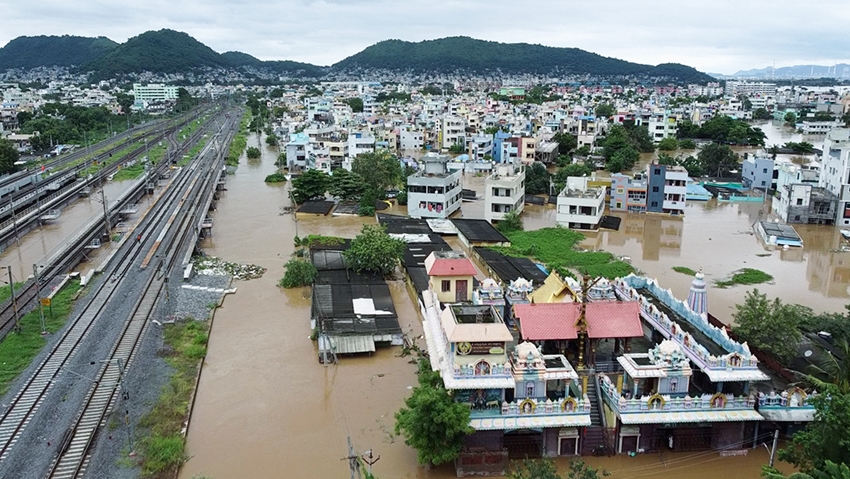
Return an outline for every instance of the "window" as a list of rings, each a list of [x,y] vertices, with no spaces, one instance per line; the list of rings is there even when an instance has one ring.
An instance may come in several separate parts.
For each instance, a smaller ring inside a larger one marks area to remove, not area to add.
[[[657,207],[658,205],[659,204],[655,201],[654,201],[652,202],[651,203],[651,207]]]
[[[652,192],[656,193],[659,192],[659,188],[658,186],[654,186],[653,188],[652,186]]]
[[[534,397],[534,383],[532,382],[527,382],[526,387],[526,397]]]
[[[451,291],[451,284],[450,280],[442,280],[441,283],[441,292],[447,292]]]
[[[798,198],[796,201],[796,205],[800,206],[803,205],[803,200],[802,198]]]
[[[654,174],[656,175],[660,175],[661,173],[661,169],[659,168],[655,168],[654,170]]]
[[[765,167],[763,170],[763,173],[767,173],[767,169]]]

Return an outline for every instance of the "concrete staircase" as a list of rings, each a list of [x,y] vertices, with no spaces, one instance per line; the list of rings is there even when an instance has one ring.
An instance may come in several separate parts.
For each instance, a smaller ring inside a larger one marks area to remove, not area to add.
[[[586,393],[591,405],[590,413],[591,419],[591,425],[586,427],[581,445],[582,455],[589,455],[598,454],[606,445],[605,434],[597,401],[597,392],[595,382],[592,377],[588,380]]]

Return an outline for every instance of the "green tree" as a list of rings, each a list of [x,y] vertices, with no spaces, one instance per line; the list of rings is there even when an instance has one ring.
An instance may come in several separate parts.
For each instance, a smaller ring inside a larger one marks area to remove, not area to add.
[[[344,168],[340,168],[333,171],[329,181],[328,192],[333,196],[345,202],[352,201],[359,201],[359,200],[368,186],[363,177]]]
[[[465,148],[463,144],[464,143],[456,143],[451,145],[448,149],[450,153],[457,154],[461,154],[466,152]]]
[[[344,100],[345,103],[351,107],[353,112],[357,113],[359,112],[363,112],[364,108],[364,104],[362,99],[358,97],[353,97]]]
[[[0,174],[5,174],[15,172],[17,168],[14,163],[19,160],[19,153],[13,142],[5,139],[0,139]]]
[[[684,167],[688,173],[689,176],[694,177],[700,177],[705,175],[705,170],[702,164],[698,159],[691,155],[680,161],[680,166]]]
[[[526,194],[549,194],[550,190],[550,182],[551,176],[548,172],[543,164],[539,162],[535,162],[526,168]]]
[[[686,138],[684,139],[680,139],[679,142],[679,148],[682,149],[693,149],[697,148],[695,143],[692,139]]]
[[[788,447],[780,450],[778,454],[779,459],[791,463],[805,472],[812,473],[817,470],[825,470],[827,460],[839,465],[850,458],[850,437],[847,433],[850,429],[850,394],[840,392],[835,387],[830,387],[816,396],[810,396],[807,401],[815,407],[815,420],[806,425],[805,429],[794,434]]]
[[[373,153],[364,153],[357,156],[352,163],[352,171],[363,177],[370,186],[377,191],[382,192],[398,186],[401,180],[401,167],[398,160],[385,150],[381,150]]]
[[[135,101],[135,97],[133,95],[120,92],[116,94],[116,101],[120,107],[122,114],[127,115],[131,112],[131,108]]]
[[[558,143],[558,151],[560,155],[567,155],[577,147],[577,138],[573,135],[566,132],[559,132],[554,134],[551,141]]]
[[[598,117],[605,117],[605,118],[613,116],[616,112],[614,107],[608,103],[603,103],[598,105],[595,109],[595,115]]]
[[[293,288],[297,287],[310,286],[313,282],[318,274],[317,270],[311,262],[296,258],[292,258],[284,266],[286,270],[284,275],[278,285],[285,288]]]
[[[734,332],[744,341],[777,357],[781,360],[786,361],[794,357],[797,352],[797,346],[801,338],[801,334],[798,328],[802,317],[806,313],[800,306],[784,304],[777,298],[770,302],[765,295],[755,289],[746,293],[744,304],[735,305],[736,311],[732,314],[735,322]]]
[[[428,359],[420,358],[418,364],[418,386],[414,388],[410,397],[405,400],[405,406],[395,414],[395,433],[405,436],[405,443],[416,450],[418,463],[433,465],[450,462],[457,458],[462,448],[465,436],[474,432],[469,424],[470,410],[465,405],[455,401],[444,386],[438,372],[432,371]]]
[[[275,134],[271,134],[266,136],[265,143],[271,146],[277,146],[278,144],[278,138]]]
[[[787,112],[784,117],[784,121],[789,124],[794,125],[797,123],[797,116],[795,113],[791,112]]]
[[[808,142],[787,142],[781,147],[784,149],[789,149],[798,154],[810,154],[814,152],[814,145]]]
[[[764,108],[760,107],[753,111],[753,120],[769,120],[773,117],[770,112]]]
[[[559,192],[564,188],[569,177],[580,177],[592,175],[593,170],[585,164],[581,163],[571,163],[558,169],[552,178],[556,191]]]
[[[178,90],[178,94],[176,102],[174,109],[177,112],[183,112],[188,111],[196,106],[199,102],[199,100],[193,96],[184,88],[180,87]]]
[[[283,90],[280,88],[273,88],[269,93],[269,98],[274,99],[283,97]]]
[[[606,163],[606,168],[609,172],[614,173],[632,169],[639,159],[641,154],[631,146],[627,146],[616,151]]]
[[[297,203],[302,203],[311,199],[323,197],[328,188],[328,185],[330,180],[327,174],[320,170],[314,169],[305,171],[301,176],[292,180],[291,192],[294,199]]]
[[[660,153],[656,161],[660,165],[675,166],[679,164],[679,160],[668,154],[664,153]]]
[[[835,354],[824,354],[825,358],[821,364],[812,366],[812,373],[807,378],[810,383],[818,390],[823,391],[827,390],[831,387],[843,394],[850,394],[850,343],[846,339],[840,341],[837,345],[842,357],[838,359]]]
[[[580,147],[575,151],[575,155],[578,156],[589,156],[591,153],[591,149],[590,145],[585,144]]]
[[[384,225],[367,225],[362,226],[361,232],[352,242],[350,248],[343,253],[345,259],[348,266],[358,272],[367,271],[387,276],[394,271],[404,252],[405,244],[402,240],[393,238],[387,234]]]
[[[256,159],[261,157],[261,152],[258,148],[254,147],[248,147],[246,151],[246,154],[247,158],[252,159]]]
[[[378,199],[378,194],[374,189],[368,188],[362,195],[359,201],[358,215],[363,216],[373,216],[376,210],[375,206]]]
[[[675,150],[679,147],[679,143],[676,139],[672,137],[668,137],[661,140],[658,145],[658,149],[662,151],[671,151]]]
[[[511,211],[506,214],[504,218],[496,224],[496,227],[500,232],[505,233],[516,231],[523,231],[524,227],[522,219],[520,215],[515,211]]]
[[[565,478],[558,473],[557,468],[551,458],[543,458],[539,460],[527,459],[521,462],[513,461],[511,468],[507,476],[508,479],[597,479],[611,475],[603,470],[598,470],[588,465],[581,459],[571,459],[569,465],[569,469]]]
[[[725,177],[732,169],[737,169],[739,165],[737,156],[728,145],[721,145],[717,143],[711,143],[701,150],[698,155],[698,158],[701,163],[704,170],[707,174],[716,177]]]

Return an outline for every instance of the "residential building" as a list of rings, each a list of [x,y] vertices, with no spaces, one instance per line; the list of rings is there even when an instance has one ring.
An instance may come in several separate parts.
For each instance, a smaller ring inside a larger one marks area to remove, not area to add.
[[[775,96],[776,94],[777,88],[775,83],[740,81],[726,81],[725,94],[728,96],[757,96]]]
[[[652,163],[647,166],[647,212],[664,213],[675,215],[684,215],[686,199],[688,176],[687,172],[682,166],[669,166]]]
[[[798,125],[798,129],[805,135],[826,134],[833,129],[842,125],[842,123],[838,121],[802,121],[802,123]]]
[[[403,151],[421,151],[424,146],[424,136],[421,130],[410,129],[404,128],[399,131],[399,150]]]
[[[772,187],[774,172],[774,160],[769,157],[752,156],[747,158],[743,161],[742,172],[742,184],[745,188],[754,189],[752,188],[769,189]]]
[[[588,185],[590,178],[584,177],[569,177],[564,188],[559,194],[557,198],[556,220],[557,224],[573,229],[597,229],[601,220],[604,210],[606,192],[604,188],[595,188]]]
[[[434,153],[428,153],[421,159],[422,167],[414,173],[408,177],[408,214],[415,218],[447,218],[461,208],[461,170],[449,171],[448,164],[450,158],[446,155],[441,155]]]
[[[375,138],[370,132],[354,132],[349,134],[347,142],[348,144],[348,156],[352,159],[363,153],[371,153],[375,151]]]
[[[547,165],[553,164],[558,160],[559,144],[556,142],[541,142],[537,147],[535,151],[535,160]]]
[[[843,226],[850,225],[850,128],[835,128],[828,133],[824,142],[824,147],[821,159],[822,170],[820,176],[820,185],[838,198],[838,204],[836,210],[836,223]]]
[[[832,224],[836,221],[838,204],[838,197],[826,189],[806,183],[791,183],[777,190],[777,195],[773,199],[774,211],[781,219],[787,223],[820,224]]]
[[[655,113],[648,119],[647,127],[650,135],[654,142],[659,142],[666,138],[676,138],[678,127],[678,116],[667,112],[663,113]]]
[[[465,123],[464,119],[456,116],[446,115],[441,119],[440,128],[441,140],[440,147],[447,149],[454,145],[459,143],[464,144],[465,128]]]
[[[473,161],[484,161],[486,156],[488,160],[493,158],[493,139],[492,135],[480,134],[482,135],[476,135],[468,138],[468,147],[467,149]]]
[[[473,296],[473,279],[476,273],[475,267],[469,258],[462,252],[451,250],[447,251],[432,251],[425,260],[425,268],[429,278],[429,288],[441,303],[470,302]]]
[[[611,174],[612,185],[611,186],[611,198],[609,206],[611,211],[625,211],[635,213],[645,213],[647,210],[647,181],[645,175],[641,174],[636,174],[632,177],[619,173]]]
[[[496,165],[494,173],[485,179],[485,193],[484,197],[485,213],[485,219],[490,222],[503,220],[506,214],[512,211],[521,214],[524,207],[525,185],[525,166],[520,163],[505,163]]]
[[[303,133],[295,133],[290,135],[290,139],[285,148],[289,171],[307,168],[310,158],[313,154],[313,149],[308,134]]]
[[[154,84],[144,85],[136,83],[133,86],[133,93],[136,103],[145,104],[158,101],[176,100],[178,96],[178,87],[176,86],[160,84]]]

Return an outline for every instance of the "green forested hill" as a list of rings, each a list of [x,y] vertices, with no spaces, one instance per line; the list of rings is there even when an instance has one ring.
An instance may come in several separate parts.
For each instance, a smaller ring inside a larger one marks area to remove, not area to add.
[[[15,68],[29,69],[41,66],[67,66],[79,65],[93,61],[103,56],[114,49],[118,44],[105,37],[94,38],[64,35],[65,36],[26,36],[15,38],[0,50],[0,71]]]
[[[119,74],[146,71],[161,73],[176,73],[190,68],[209,67],[226,67],[230,66],[228,61],[212,49],[185,33],[166,29],[156,31],[149,31],[128,40],[97,60],[82,66],[86,70],[96,72],[96,76],[106,78]]]
[[[711,81],[710,77],[684,65],[665,64],[655,67],[607,57],[575,48],[559,48],[521,43],[510,44],[472,39],[468,37],[451,37],[415,43],[398,40],[389,40],[378,43],[333,65],[333,69],[374,68],[378,69],[449,72],[457,70],[480,72],[499,70],[506,73],[546,73],[555,72],[609,76],[622,75],[669,76],[686,81]]]

